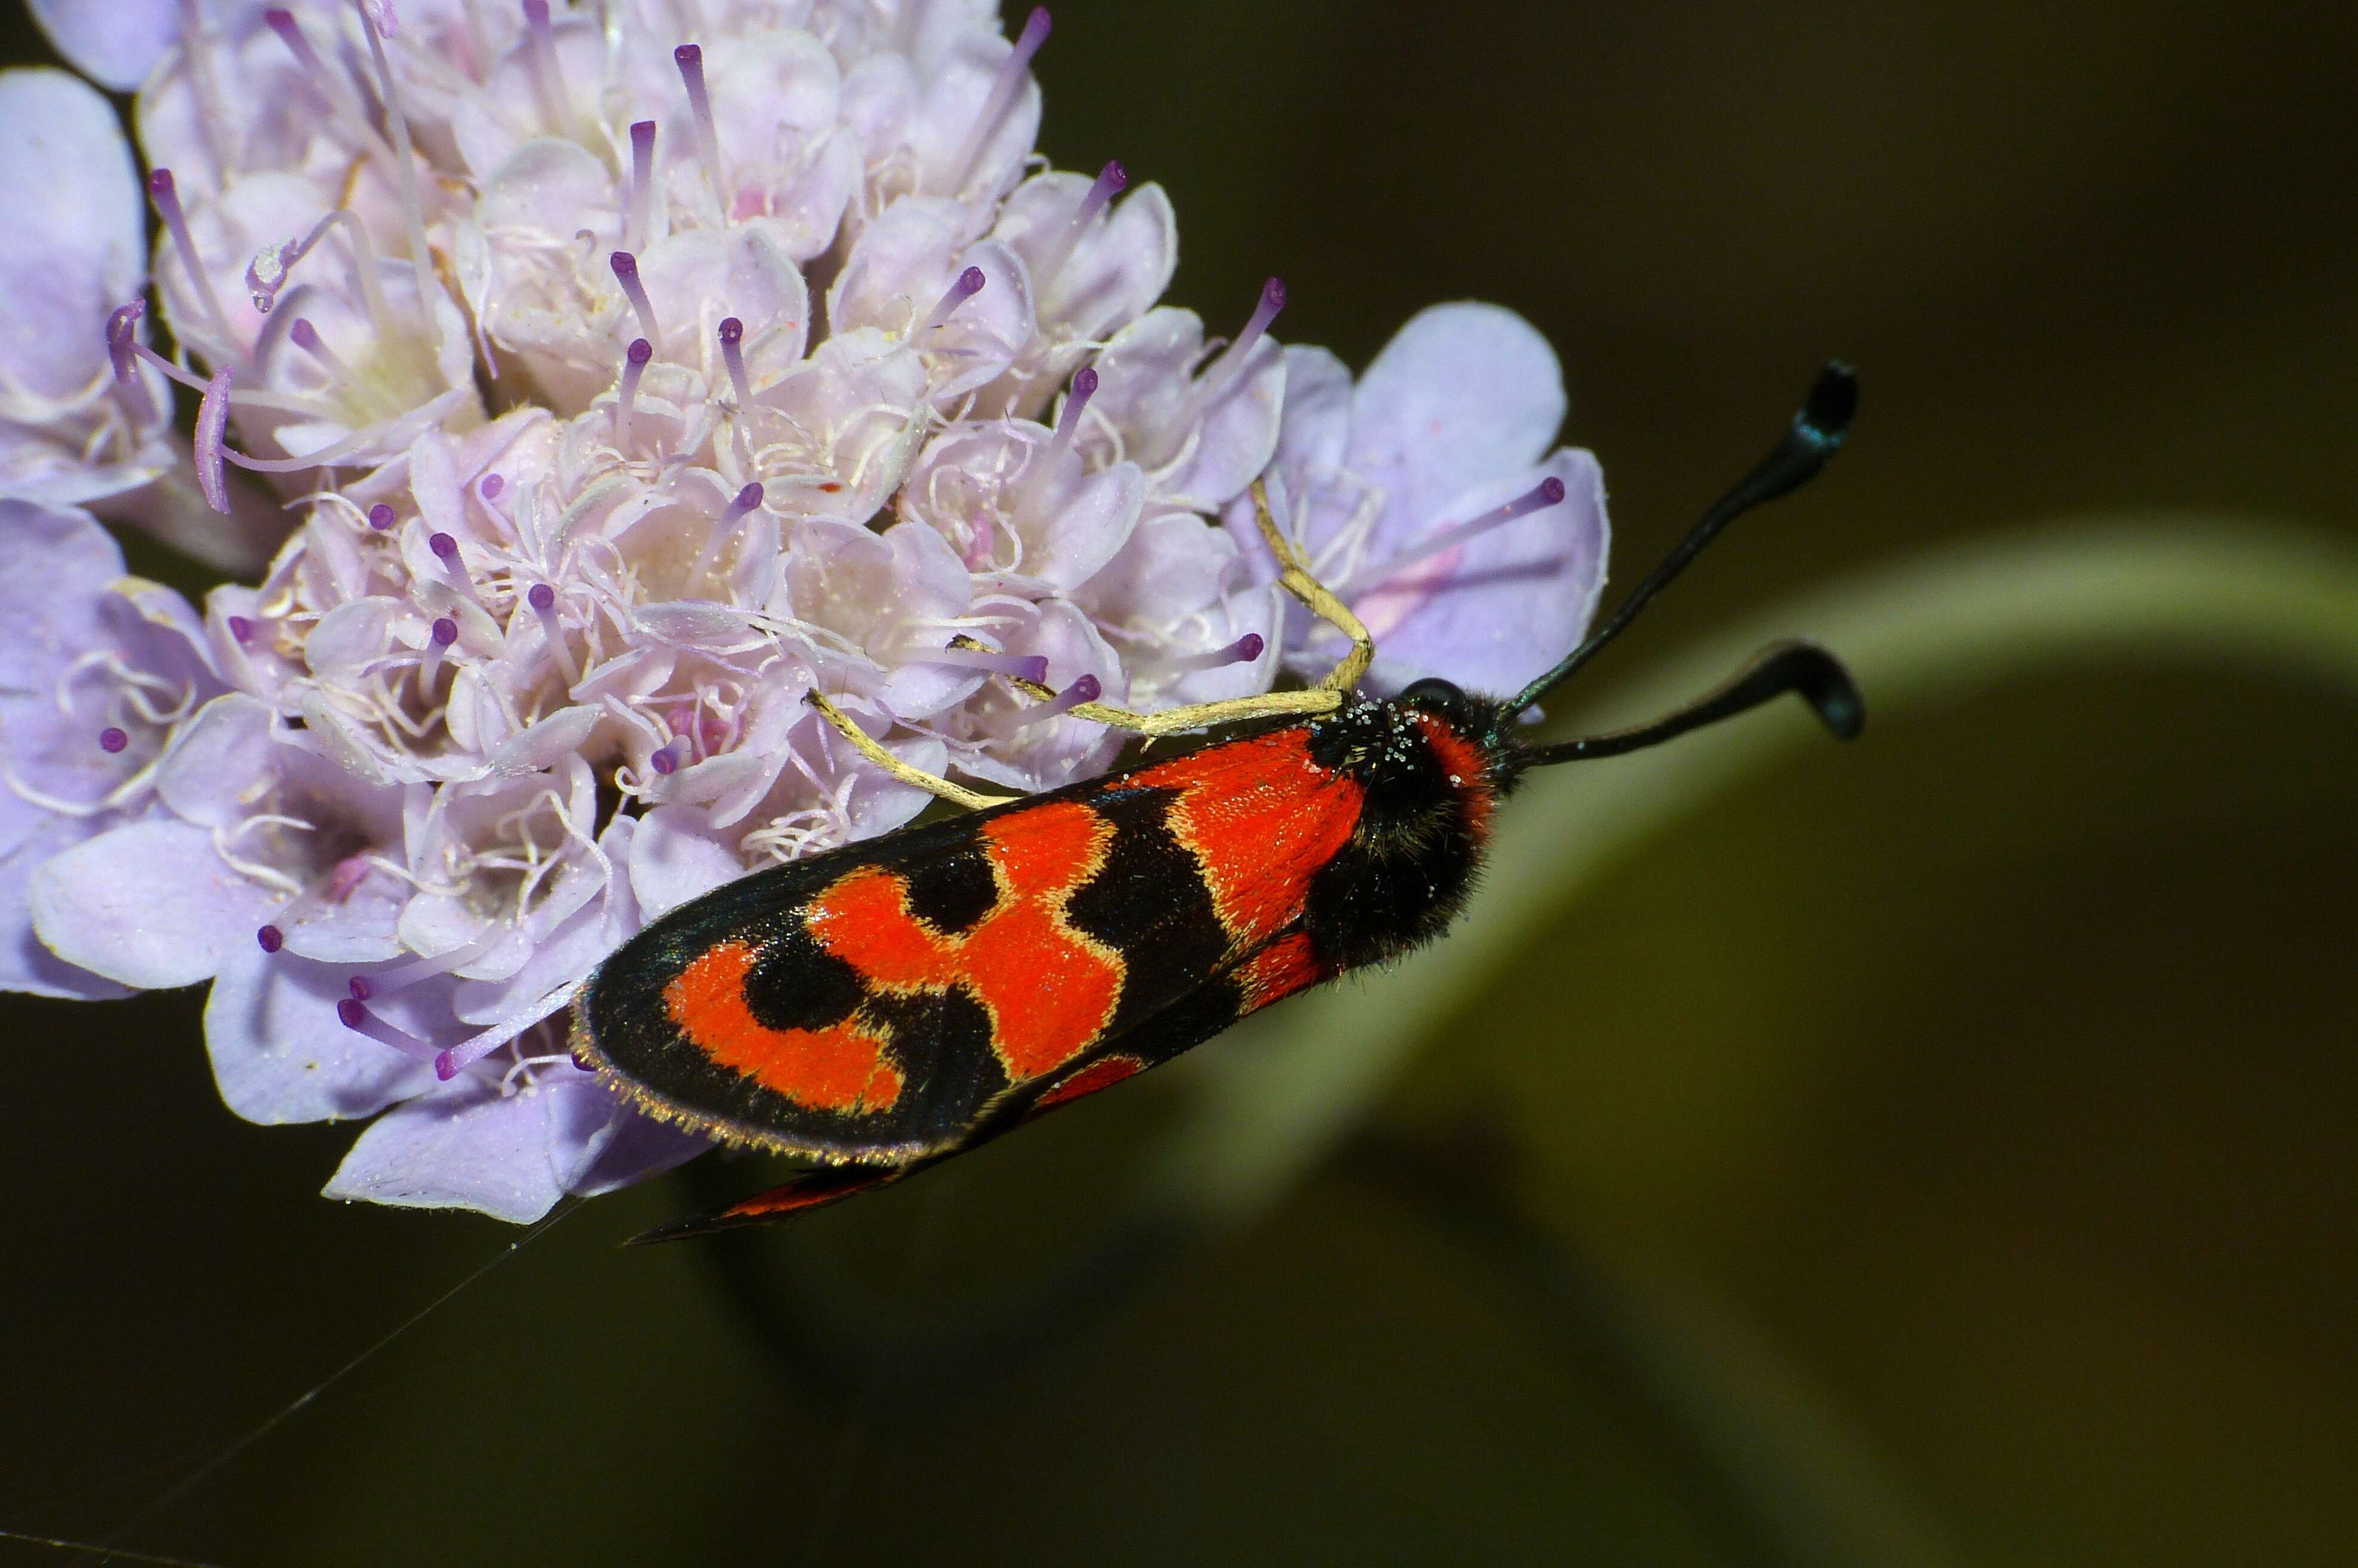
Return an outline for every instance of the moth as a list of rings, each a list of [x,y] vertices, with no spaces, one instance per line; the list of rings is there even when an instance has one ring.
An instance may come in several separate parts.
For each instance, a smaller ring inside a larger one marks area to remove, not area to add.
[[[1500,802],[1531,769],[1629,752],[1794,692],[1837,737],[1855,738],[1866,717],[1857,687],[1833,654],[1805,641],[1776,643],[1698,701],[1636,729],[1545,745],[1518,739],[1521,715],[1603,649],[1735,517],[1812,479],[1842,445],[1857,406],[1856,378],[1839,362],[1824,369],[1781,440],[1575,650],[1520,691],[1500,699],[1427,678],[1382,701],[1356,694],[1375,649],[1359,620],[1313,578],[1254,489],[1257,518],[1289,592],[1350,639],[1350,652],[1309,688],[1147,713],[1084,702],[1072,714],[1152,737],[1242,724],[1229,738],[1034,796],[996,801],[907,766],[815,692],[810,699],[871,762],[971,811],[743,877],[669,913],[623,945],[591,974],[577,1001],[571,1050],[644,1112],[730,1144],[804,1156],[817,1167],[713,1215],[659,1228],[636,1239],[663,1240],[777,1221],[898,1180],[1181,1054],[1250,1013],[1347,971],[1394,958],[1440,935],[1467,901]]]

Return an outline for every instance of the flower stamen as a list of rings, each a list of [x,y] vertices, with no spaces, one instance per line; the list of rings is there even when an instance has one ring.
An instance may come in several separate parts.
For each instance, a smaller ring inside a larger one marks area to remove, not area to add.
[[[644,339],[652,345],[659,348],[661,341],[652,304],[641,282],[636,256],[627,250],[616,250],[610,254],[609,264],[620,287],[637,316]]]
[[[1034,281],[1036,296],[1045,298],[1094,218],[1106,208],[1115,195],[1126,188],[1128,178],[1124,166],[1118,161],[1109,161],[1079,201],[1054,247],[1042,258]]]
[[[1040,6],[1032,11],[981,108],[958,158],[948,193],[962,194],[989,143],[1013,107],[1022,89],[1032,60],[1048,36],[1052,21],[1047,7]]]

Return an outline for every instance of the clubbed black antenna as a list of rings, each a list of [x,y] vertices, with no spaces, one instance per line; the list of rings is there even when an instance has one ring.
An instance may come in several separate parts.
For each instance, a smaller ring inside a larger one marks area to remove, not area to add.
[[[1855,739],[1863,730],[1866,715],[1864,699],[1845,668],[1825,649],[1804,641],[1772,644],[1724,686],[1686,707],[1639,727],[1551,745],[1518,748],[1514,754],[1517,768],[1617,756],[1649,747],[1761,705],[1790,691],[1802,697],[1831,732],[1844,740]]]
[[[1506,705],[1507,713],[1520,713],[1573,674],[1628,627],[1641,610],[1736,518],[1804,484],[1823,469],[1842,445],[1856,412],[1859,393],[1856,376],[1849,365],[1835,360],[1823,368],[1781,442],[1748,474],[1716,503],[1658,567],[1632,590],[1610,616],[1561,662],[1525,688]]]

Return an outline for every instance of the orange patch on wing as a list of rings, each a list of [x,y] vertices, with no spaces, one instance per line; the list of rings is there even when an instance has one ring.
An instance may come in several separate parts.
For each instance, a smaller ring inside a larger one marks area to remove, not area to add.
[[[1238,968],[1235,974],[1243,992],[1242,1012],[1254,1011],[1328,979],[1333,973],[1318,960],[1307,933],[1294,932],[1272,943]]]
[[[1089,1065],[1041,1096],[1028,1115],[1034,1117],[1120,1082],[1142,1071],[1147,1064],[1138,1058],[1122,1054],[1108,1056]]]
[[[665,989],[664,1000],[671,1021],[692,1044],[719,1065],[736,1071],[796,1104],[817,1109],[857,1112],[880,1110],[893,1105],[902,1088],[902,1076],[882,1056],[883,1040],[852,1019],[817,1030],[770,1028],[752,1017],[743,985],[759,954],[741,942],[726,942],[700,954]]]
[[[993,1044],[1011,1080],[1022,1082],[1064,1065],[1100,1035],[1120,994],[1125,970],[1120,954],[1074,931],[1065,919],[1065,902],[1102,866],[1113,827],[1087,806],[1067,802],[1039,806],[990,821],[980,831],[1000,893],[994,907],[964,933],[942,934],[908,913],[903,878],[879,867],[852,872],[815,898],[806,915],[807,928],[817,942],[878,989],[900,991],[963,988],[982,1005],[990,1018]]]
[[[1177,840],[1197,859],[1216,908],[1238,951],[1266,942],[1300,918],[1312,880],[1348,842],[1357,822],[1364,793],[1356,782],[1311,760],[1304,730],[1293,728],[1206,750],[1130,775],[1125,784],[1178,790],[1166,819]]]
[[[1414,717],[1425,739],[1443,766],[1459,803],[1462,819],[1477,844],[1487,841],[1497,794],[1490,784],[1487,760],[1481,749],[1436,715],[1419,711]]]

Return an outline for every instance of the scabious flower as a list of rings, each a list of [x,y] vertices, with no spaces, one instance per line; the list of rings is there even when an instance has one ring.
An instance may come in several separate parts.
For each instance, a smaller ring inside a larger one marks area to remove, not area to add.
[[[256,1121],[371,1118],[329,1194],[527,1218],[691,1157],[703,1143],[637,1116],[566,1054],[567,1006],[589,969],[648,920],[748,871],[891,830],[928,798],[864,762],[805,700],[816,690],[915,767],[1024,790],[1052,788],[1109,765],[1120,737],[1024,695],[1010,676],[1149,708],[1254,694],[1326,653],[1282,608],[1246,492],[1266,473],[1300,536],[1387,641],[1381,679],[1435,673],[1504,689],[1562,654],[1594,604],[1605,535],[1594,460],[1547,448],[1563,402],[1552,356],[1507,313],[1458,306],[1413,322],[1355,390],[1336,361],[1270,337],[1284,292],[1273,281],[1227,342],[1160,298],[1176,263],[1176,221],[1155,186],[1044,168],[1034,156],[1044,11],[1008,38],[982,0],[636,0],[575,11],[540,0],[124,5],[46,0],[35,11],[67,56],[108,86],[131,86],[158,231],[150,280],[127,154],[101,98],[58,71],[0,75],[0,182],[60,219],[10,256],[55,301],[2,341],[0,662],[0,986],[82,998],[211,981],[206,1035],[223,1099]],[[124,579],[116,547],[81,506],[145,488],[159,531],[225,562],[268,539],[255,581],[214,587],[200,616],[169,590]],[[170,438],[168,377],[196,397],[193,438]],[[149,283],[172,354],[148,340]]]

